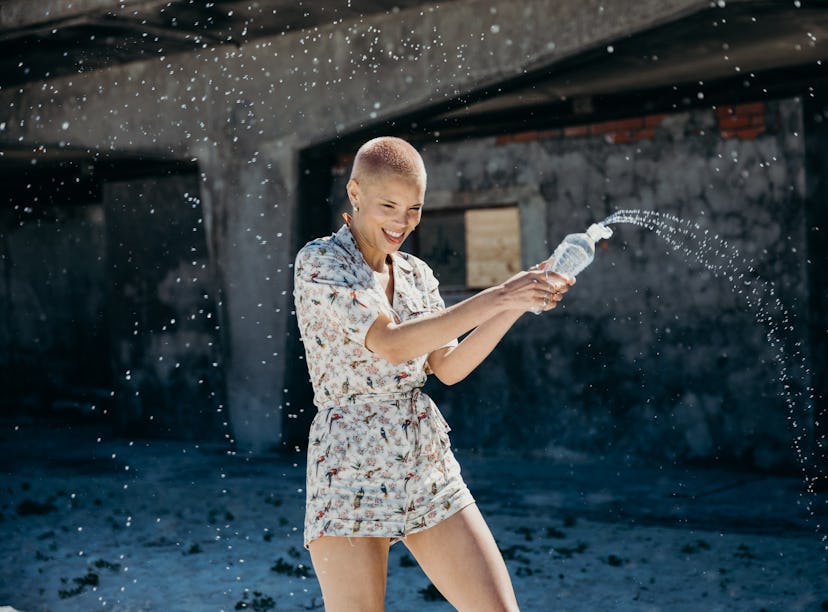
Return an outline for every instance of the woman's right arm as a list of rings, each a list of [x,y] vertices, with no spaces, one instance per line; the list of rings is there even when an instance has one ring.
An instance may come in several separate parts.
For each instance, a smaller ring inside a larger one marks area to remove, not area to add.
[[[524,312],[532,308],[542,307],[552,288],[541,270],[532,270],[519,273],[507,281],[483,291],[455,305],[419,318],[397,323],[381,313],[371,326],[365,337],[365,348],[393,363],[401,363],[428,353],[448,343],[502,312],[511,311]]]

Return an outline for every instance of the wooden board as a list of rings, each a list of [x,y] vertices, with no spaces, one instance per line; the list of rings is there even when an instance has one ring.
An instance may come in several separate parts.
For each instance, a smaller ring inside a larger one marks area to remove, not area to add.
[[[466,210],[465,215],[466,270],[466,283],[468,288],[485,288],[504,281],[519,271],[521,259],[519,211],[516,206]]]

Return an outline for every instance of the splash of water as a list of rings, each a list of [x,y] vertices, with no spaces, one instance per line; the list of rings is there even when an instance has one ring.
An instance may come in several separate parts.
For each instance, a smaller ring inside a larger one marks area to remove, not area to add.
[[[607,225],[628,223],[649,229],[667,242],[672,249],[696,261],[718,278],[725,277],[739,296],[743,298],[758,324],[762,326],[778,366],[782,397],[785,401],[793,433],[793,446],[805,483],[805,509],[813,518],[818,474],[813,441],[808,443],[807,423],[815,409],[811,373],[799,342],[787,347],[779,331],[792,335],[794,328],[794,318],[777,294],[773,283],[760,277],[752,262],[740,255],[739,251],[718,235],[703,228],[696,222],[683,219],[674,215],[655,211],[619,210],[605,218],[600,224]],[[821,536],[824,548],[828,551],[828,534],[823,533],[822,525],[816,524],[816,530]]]

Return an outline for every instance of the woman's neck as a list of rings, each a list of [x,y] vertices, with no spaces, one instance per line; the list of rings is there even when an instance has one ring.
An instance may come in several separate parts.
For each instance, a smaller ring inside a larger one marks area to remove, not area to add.
[[[351,224],[349,228],[354,238],[356,244],[367,264],[373,271],[381,273],[388,273],[392,261],[391,256],[373,247],[364,240],[358,230],[357,231]]]

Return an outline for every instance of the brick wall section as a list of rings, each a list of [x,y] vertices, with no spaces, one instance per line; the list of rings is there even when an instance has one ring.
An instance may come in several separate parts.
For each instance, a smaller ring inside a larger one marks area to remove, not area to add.
[[[537,130],[497,136],[497,145],[547,139],[584,137],[594,135],[602,135],[606,142],[614,144],[628,143],[655,138],[658,128],[669,115],[662,113],[602,122],[565,127],[561,129]],[[756,102],[743,104],[723,106],[715,109],[720,135],[724,138],[754,139],[766,131],[766,102]]]
[[[656,130],[667,115],[663,114],[646,116],[564,127],[560,129],[538,130],[502,135],[497,138],[497,144],[517,143],[545,139],[569,138],[584,137],[592,135],[601,135],[609,143],[621,143],[632,142],[652,138],[656,135]]]
[[[756,102],[731,106],[723,106],[716,109],[720,134],[724,139],[737,138],[748,140],[754,139],[764,132],[766,128],[766,102]]]

